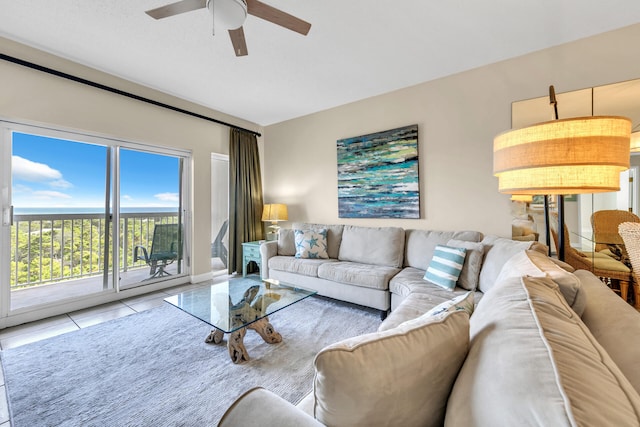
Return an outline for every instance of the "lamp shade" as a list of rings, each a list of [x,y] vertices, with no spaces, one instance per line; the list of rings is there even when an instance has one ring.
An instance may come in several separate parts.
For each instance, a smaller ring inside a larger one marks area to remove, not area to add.
[[[629,168],[631,122],[628,118],[613,116],[590,116],[544,122],[520,129],[504,132],[494,138],[494,174],[499,180],[499,192],[509,194],[545,195],[552,194],[572,194],[619,191],[620,179],[620,172]]]
[[[511,196],[511,200],[514,201],[519,202],[532,203],[533,199],[533,196],[531,195],[521,195],[515,194]]]
[[[279,221],[288,221],[288,215],[287,206],[284,204],[265,204],[263,210],[262,221],[269,221],[275,223]]]

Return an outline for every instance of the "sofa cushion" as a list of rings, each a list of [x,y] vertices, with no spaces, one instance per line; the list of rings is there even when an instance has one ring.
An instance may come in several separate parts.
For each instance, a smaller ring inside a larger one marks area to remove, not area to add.
[[[413,293],[424,293],[432,295],[437,299],[434,305],[425,309],[425,313],[429,309],[443,301],[448,300],[455,296],[466,293],[466,290],[459,288],[454,288],[453,292],[438,286],[424,279],[425,270],[409,267],[403,269],[390,280],[389,286],[390,292],[403,296],[407,296]]]
[[[480,301],[471,320],[471,347],[449,398],[445,425],[452,426],[538,425],[543,426],[575,426],[579,425],[608,426],[637,425],[640,418],[640,397],[577,315],[568,305],[557,285],[549,278],[513,277],[496,284]]]
[[[582,288],[581,282],[574,274],[567,271],[556,264],[548,257],[537,251],[528,250],[518,252],[507,261],[503,267],[496,281],[500,282],[510,277],[519,277],[523,276],[542,277],[548,276],[558,285],[561,292],[567,302],[578,315],[581,316],[586,305],[586,294]]]
[[[469,317],[465,311],[454,311],[434,316],[428,315],[406,322],[394,329],[355,337],[329,346],[320,351],[314,361],[316,372],[314,383],[314,417],[327,426],[364,426],[379,425],[418,426],[442,426],[448,397],[453,383],[467,352],[469,341],[468,329]]]
[[[455,239],[451,239],[446,244],[449,246],[457,247],[466,249],[466,254],[463,267],[459,278],[457,282],[457,285],[464,289],[475,291],[478,286],[478,282],[484,256],[484,247],[482,243],[478,242],[474,242]]]
[[[283,271],[312,277],[318,277],[318,270],[321,265],[327,263],[337,262],[337,260],[325,259],[308,259],[296,258],[292,256],[276,256],[269,259],[268,264],[269,270]]]
[[[453,297],[466,294],[468,291],[458,287],[451,291],[446,290],[428,282],[422,279],[424,271],[416,268],[406,267],[402,271],[392,278],[389,285],[392,293],[399,295],[402,299],[402,303],[391,312],[380,326],[378,330],[383,330],[390,329],[408,320],[421,316],[431,309],[442,303],[449,301]],[[482,296],[482,292],[473,292],[474,301],[477,303]]]
[[[467,293],[458,296],[448,301],[444,302],[429,310],[426,314],[435,315],[449,311],[464,311],[470,316],[472,315],[475,307],[473,292],[469,291]]]
[[[402,267],[404,246],[405,230],[398,227],[364,227],[345,225],[342,235],[342,241],[340,246],[338,260],[400,268]]]
[[[578,270],[574,273],[580,280],[587,295],[585,308],[582,319],[596,339],[601,344],[635,389],[640,393],[640,344],[640,313],[624,301],[591,272],[584,270]]]
[[[389,280],[398,273],[400,269],[391,267],[338,261],[329,263],[321,264],[318,269],[317,274],[319,278],[330,280],[334,282],[370,288],[386,290],[389,289]]]
[[[466,249],[453,247],[444,245],[437,245],[434,251],[434,254],[431,260],[423,278],[428,281],[441,287],[448,290],[453,290],[456,284],[462,270],[466,253]]]
[[[504,265],[512,256],[521,251],[526,250],[531,248],[533,242],[524,242],[493,236],[486,236],[482,242],[485,248],[485,255],[481,271],[479,277],[479,289],[485,293],[494,285]]]
[[[404,262],[404,266],[418,268],[422,270],[426,270],[433,255],[433,252],[437,244],[446,244],[451,239],[467,241],[479,242],[483,237],[482,233],[474,231],[438,231],[409,229],[411,230],[406,230],[406,238]]]
[[[322,424],[315,420],[311,416],[282,398],[267,390],[260,387],[256,387],[251,389],[239,397],[227,410],[219,422],[218,427],[234,427],[241,426],[245,427],[258,426],[264,427],[268,426],[287,427],[322,427]],[[268,417],[264,416],[268,413]]]
[[[328,259],[327,248],[327,229],[311,230],[313,229],[303,230],[295,229],[294,231],[296,251],[295,258],[320,259]]]
[[[340,224],[327,224],[305,223],[292,223],[292,229],[309,229],[316,230],[327,229],[327,252],[330,259],[338,259],[339,250],[341,243],[344,225]]]
[[[284,256],[294,256],[296,252],[294,230],[292,229],[284,229],[280,228],[278,232],[277,254]]]
[[[475,296],[473,292],[467,292],[459,295],[452,299],[446,300],[434,306],[432,301],[428,301],[429,294],[412,294],[404,300],[402,304],[387,317],[378,328],[378,332],[392,329],[409,320],[414,319],[426,314],[433,315],[441,314],[446,311],[463,310],[471,316],[475,307]],[[430,307],[426,312],[425,307]]]

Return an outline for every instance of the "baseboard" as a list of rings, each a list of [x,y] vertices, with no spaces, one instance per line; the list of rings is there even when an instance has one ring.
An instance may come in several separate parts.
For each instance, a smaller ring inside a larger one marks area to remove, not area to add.
[[[212,273],[211,271],[206,273],[198,275],[191,275],[190,278],[191,283],[198,283],[213,279],[214,278],[213,271]]]

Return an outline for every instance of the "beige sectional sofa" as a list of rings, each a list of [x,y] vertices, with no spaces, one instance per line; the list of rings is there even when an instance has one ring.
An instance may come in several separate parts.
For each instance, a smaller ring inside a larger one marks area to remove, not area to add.
[[[262,263],[262,277],[274,279],[315,290],[321,295],[381,310],[384,316],[391,309],[396,308],[418,282],[418,288],[426,286],[433,305],[451,298],[451,292],[422,280],[436,245],[453,241],[460,245],[476,244],[474,252],[470,248],[461,279],[475,276],[453,291],[453,296],[476,288],[482,257],[482,233],[474,231],[451,232],[447,231],[406,230],[396,227],[364,227],[348,225],[335,225],[294,223],[292,229],[281,229],[278,241],[272,241],[261,245]],[[327,230],[327,259],[295,258],[296,250],[294,235],[295,229]]]
[[[354,337],[326,347],[315,356],[314,365],[316,372],[311,392],[297,407],[264,389],[251,389],[231,406],[220,422],[221,426],[362,426],[385,425],[422,426],[511,426],[518,425],[561,426],[640,426],[640,314],[615,294],[590,272],[582,270],[573,272],[571,267],[551,259],[541,252],[525,248],[526,243],[486,236],[482,241],[483,253],[476,293],[483,296],[473,305],[473,291],[452,291],[444,302],[439,290],[432,293],[413,279],[401,287],[390,278],[390,290],[399,297],[398,303],[376,333]]]

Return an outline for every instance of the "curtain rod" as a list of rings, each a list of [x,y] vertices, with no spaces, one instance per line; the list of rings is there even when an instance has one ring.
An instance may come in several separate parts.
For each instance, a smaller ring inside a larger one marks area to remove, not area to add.
[[[250,133],[259,137],[262,135],[255,131],[237,126],[220,120],[189,111],[147,98],[95,82],[88,80],[30,62],[0,53],[0,59],[29,68],[43,72],[79,83],[103,90],[123,96],[177,112],[219,124]]]

